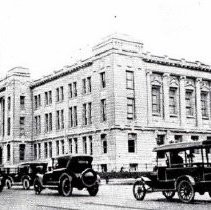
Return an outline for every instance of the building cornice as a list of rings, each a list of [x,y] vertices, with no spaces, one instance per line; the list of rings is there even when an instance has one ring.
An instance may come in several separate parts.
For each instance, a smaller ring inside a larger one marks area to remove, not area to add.
[[[211,66],[209,65],[204,64],[198,61],[193,62],[191,61],[187,61],[184,59],[178,59],[170,58],[167,56],[160,56],[152,55],[148,53],[143,53],[143,55],[142,59],[146,62],[151,63],[155,63],[161,65],[172,66],[177,67],[190,69],[195,70],[199,70],[209,72],[211,72]]]

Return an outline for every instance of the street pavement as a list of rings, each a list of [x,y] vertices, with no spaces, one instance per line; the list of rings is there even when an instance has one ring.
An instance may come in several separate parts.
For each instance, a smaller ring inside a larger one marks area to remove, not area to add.
[[[120,184],[109,184],[102,184],[100,187],[99,193],[94,197],[89,196],[86,190],[81,191],[74,189],[72,197],[63,197],[59,195],[57,191],[49,190],[47,189],[42,191],[40,195],[35,195],[34,191],[33,189],[26,191],[19,187],[14,187],[10,190],[4,189],[0,195],[0,209],[3,210],[23,210],[27,209],[46,210],[80,210],[84,209],[89,210],[111,210],[116,209],[121,210],[121,209],[125,210],[130,209],[135,210],[139,210],[174,209],[181,210],[179,209],[191,210],[195,209],[199,210],[204,209],[211,209],[211,199],[207,193],[202,196],[196,193],[196,201],[192,204],[184,204],[179,201],[177,195],[172,202],[166,200],[161,192],[147,194],[143,201],[138,201],[134,199],[132,192],[132,185]]]

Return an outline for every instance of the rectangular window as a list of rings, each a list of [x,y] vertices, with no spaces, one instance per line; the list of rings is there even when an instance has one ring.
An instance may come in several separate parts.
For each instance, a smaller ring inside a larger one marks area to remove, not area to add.
[[[107,152],[107,139],[106,134],[101,134],[101,138],[103,153],[106,154]]]
[[[45,114],[45,132],[47,133],[49,130],[49,123],[48,114]]]
[[[7,120],[7,135],[10,136],[11,130],[11,120],[10,116]]]
[[[56,154],[58,157],[59,153],[59,140],[57,140],[56,143]]]
[[[38,158],[41,159],[41,143],[38,143]]]
[[[69,127],[73,127],[73,109],[71,106],[69,109]]]
[[[126,71],[126,88],[129,89],[134,89],[134,73],[131,71]]]
[[[83,89],[82,94],[86,94],[86,79],[83,79],[82,81],[82,85]]]
[[[20,109],[23,110],[25,109],[25,96],[20,96]]]
[[[74,97],[77,97],[77,83],[75,81],[73,84],[73,91]]]
[[[48,92],[45,92],[45,106],[49,105],[48,104]]]
[[[87,108],[86,104],[83,104],[83,125],[87,125]]]
[[[61,129],[64,129],[64,110],[63,109],[59,112],[61,112]]]
[[[60,93],[59,88],[56,88],[56,102],[59,102],[60,98]]]
[[[34,96],[34,103],[35,109],[38,109],[38,101],[37,96]]]
[[[47,92],[49,93],[49,104],[52,104],[52,91]]]
[[[52,113],[49,113],[49,131],[52,131]]]
[[[41,107],[41,95],[39,93],[38,98],[38,106]]]
[[[74,106],[74,126],[77,126],[78,125],[77,112],[77,106]]]
[[[87,142],[86,137],[83,137],[83,153],[86,154],[87,154]]]
[[[90,148],[90,155],[93,155],[93,147],[92,136],[89,136],[89,140]]]
[[[100,73],[101,84],[101,88],[105,88],[106,86],[105,72],[101,72],[103,73]]]
[[[79,153],[78,152],[78,142],[77,138],[74,138],[75,148],[75,154]]]
[[[208,93],[206,92],[201,92],[201,107],[202,117],[208,117]]]
[[[131,153],[135,153],[136,147],[137,134],[128,134],[128,152]]]
[[[64,102],[64,89],[62,85],[60,88],[61,98],[60,96],[62,102],[63,100]]]
[[[44,154],[45,154],[44,158],[48,158],[48,143],[46,141],[44,144]]]
[[[88,123],[91,124],[92,124],[92,103],[90,103],[92,102],[88,103]]]
[[[69,89],[69,98],[72,98],[73,96],[73,90],[72,83],[68,85]]]
[[[60,111],[57,111],[56,114],[56,129],[59,130],[60,130]]]
[[[19,160],[21,161],[25,159],[25,144],[20,144],[19,147]]]
[[[130,172],[134,172],[137,171],[138,167],[138,164],[136,163],[132,163],[130,164],[129,165],[129,170]]]
[[[101,118],[102,122],[106,121],[107,120],[106,117],[106,99],[102,99],[101,102]]]
[[[91,77],[87,77],[87,92],[90,93],[91,93],[92,89],[91,82]]]
[[[12,110],[11,109],[11,97],[8,97],[8,111]]]
[[[160,87],[158,86],[152,86],[152,113],[155,114],[160,114],[161,112],[160,106],[161,108],[160,99]]]
[[[135,107],[134,98],[127,98],[127,119],[132,120],[136,119],[135,118]]]
[[[24,136],[25,134],[25,117],[20,117],[20,136]]]
[[[193,111],[193,104],[194,106],[193,101],[193,91],[191,90],[186,90],[185,96],[186,106],[186,115],[189,116],[193,116],[194,112]]]
[[[174,136],[175,140],[176,143],[181,142],[183,141],[182,136],[183,135],[176,135]]]
[[[175,88],[170,88],[169,91],[169,111],[170,115],[177,115],[177,89]]]
[[[194,141],[198,141],[199,140],[199,136],[197,136],[193,135],[195,136],[191,136],[191,140]]]
[[[52,155],[52,142],[49,142],[49,156],[51,159]]]
[[[34,144],[34,158],[36,161],[37,157],[37,144]]]
[[[72,154],[73,152],[73,143],[72,139],[69,139],[69,153]]]
[[[61,146],[62,154],[64,154],[65,153],[64,140],[61,140]]]
[[[158,147],[159,145],[163,145],[165,142],[165,135],[157,135],[157,143]]]

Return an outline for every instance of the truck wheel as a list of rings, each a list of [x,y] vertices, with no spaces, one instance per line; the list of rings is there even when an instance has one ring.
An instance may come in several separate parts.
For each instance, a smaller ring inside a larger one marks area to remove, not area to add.
[[[99,188],[99,186],[100,185],[96,184],[92,187],[87,188],[88,191],[90,196],[96,196],[98,192]]]
[[[8,188],[6,189],[11,189],[12,185],[12,181],[10,179],[6,179],[5,182],[5,186]]]
[[[181,201],[185,203],[189,203],[193,201],[193,199],[194,201],[195,191],[192,185],[189,181],[185,180],[183,180],[179,182],[178,187],[178,196]]]
[[[145,196],[146,192],[146,189],[144,183],[141,181],[136,181],[133,186],[133,194],[137,201],[138,200],[143,200]]]
[[[30,182],[28,178],[24,178],[22,182],[23,186],[23,187],[25,190],[29,190],[30,186]]]
[[[175,192],[173,191],[162,191],[163,196],[164,195],[167,200],[172,200],[173,196],[174,198]]]
[[[37,195],[41,193],[42,189],[42,187],[40,182],[38,178],[35,178],[34,182],[34,186],[35,194],[37,194]]]
[[[64,196],[66,197],[71,195],[72,193],[72,187],[71,182],[68,177],[64,177],[61,181],[60,185],[59,186],[59,193]]]

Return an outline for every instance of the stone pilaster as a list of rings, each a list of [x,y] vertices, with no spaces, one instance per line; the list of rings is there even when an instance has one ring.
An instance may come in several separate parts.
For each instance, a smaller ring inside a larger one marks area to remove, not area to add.
[[[185,82],[186,78],[185,76],[181,76],[180,79],[180,103],[179,101],[180,107],[180,124],[181,126],[185,126],[186,122],[186,108],[185,93]]]
[[[197,78],[196,81],[196,123],[198,127],[201,127],[202,125],[202,119],[201,104],[201,91],[200,86],[201,88],[201,83],[202,79],[201,78]]]
[[[168,123],[169,119],[169,75],[168,73],[164,73],[163,76],[163,95],[164,99],[163,97],[164,105],[164,117],[165,121],[167,121]]]

